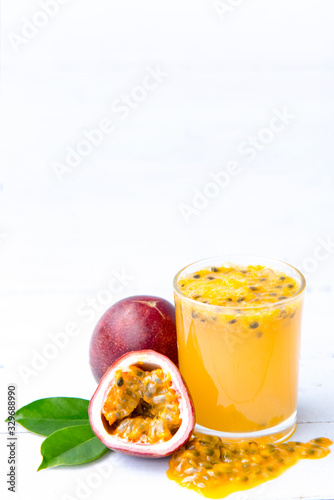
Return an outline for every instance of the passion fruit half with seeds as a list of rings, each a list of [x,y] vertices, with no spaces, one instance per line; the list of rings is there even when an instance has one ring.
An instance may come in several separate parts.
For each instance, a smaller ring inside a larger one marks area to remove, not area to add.
[[[93,431],[103,444],[110,449],[132,455],[155,458],[168,456],[181,447],[189,439],[195,424],[194,408],[186,386],[176,365],[167,357],[152,350],[130,352],[124,355],[113,364],[102,378],[90,402],[89,409],[89,419]]]

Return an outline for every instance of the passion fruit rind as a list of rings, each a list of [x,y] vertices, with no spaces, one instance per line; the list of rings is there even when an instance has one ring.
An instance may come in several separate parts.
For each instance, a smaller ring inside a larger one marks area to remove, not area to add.
[[[89,406],[89,416],[91,427],[98,438],[110,449],[133,455],[145,457],[163,457],[171,454],[184,445],[192,433],[195,423],[194,408],[186,386],[179,371],[173,362],[167,357],[152,350],[129,352],[117,360],[109,369],[101,380],[97,389],[94,394]]]

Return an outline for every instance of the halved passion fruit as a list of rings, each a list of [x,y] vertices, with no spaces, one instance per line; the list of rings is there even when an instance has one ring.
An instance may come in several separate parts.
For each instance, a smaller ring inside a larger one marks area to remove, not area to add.
[[[195,422],[193,405],[181,375],[177,368],[169,358],[152,350],[129,352],[117,360],[109,369],[101,380],[89,406],[89,417],[91,426],[95,434],[108,448],[129,454],[148,457],[163,457],[171,454],[183,445],[191,435]]]

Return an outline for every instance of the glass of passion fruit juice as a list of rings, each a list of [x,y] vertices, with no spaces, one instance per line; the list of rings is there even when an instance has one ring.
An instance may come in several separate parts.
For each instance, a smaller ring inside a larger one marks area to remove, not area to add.
[[[225,440],[265,438],[266,442],[277,442],[287,439],[295,430],[296,420],[300,335],[300,329],[305,279],[297,269],[285,263],[265,258],[238,257],[223,257],[199,261],[184,268],[174,277],[174,289],[179,360],[179,368],[188,386],[194,402],[198,432],[222,436]]]

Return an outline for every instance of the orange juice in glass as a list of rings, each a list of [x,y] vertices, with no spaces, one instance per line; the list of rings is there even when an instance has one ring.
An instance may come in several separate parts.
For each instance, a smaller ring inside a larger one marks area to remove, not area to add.
[[[293,433],[296,423],[300,329],[305,279],[297,269],[285,263],[265,258],[238,257],[222,257],[199,261],[181,270],[174,279],[174,289],[180,370],[188,386],[194,402],[198,431],[222,436],[226,439],[259,439],[264,438],[268,441],[277,442],[285,439]]]

